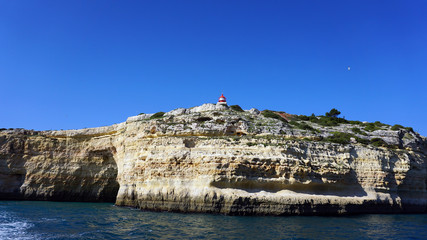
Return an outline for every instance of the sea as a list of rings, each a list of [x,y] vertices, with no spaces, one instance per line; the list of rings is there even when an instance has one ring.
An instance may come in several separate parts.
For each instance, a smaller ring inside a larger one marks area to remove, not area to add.
[[[427,214],[375,214],[344,216],[286,216],[282,217],[246,216],[230,216],[207,214],[193,214],[143,211],[135,209],[115,206],[111,203],[85,203],[63,202],[25,201],[0,201],[0,240],[17,239],[176,239],[348,239],[427,239]]]

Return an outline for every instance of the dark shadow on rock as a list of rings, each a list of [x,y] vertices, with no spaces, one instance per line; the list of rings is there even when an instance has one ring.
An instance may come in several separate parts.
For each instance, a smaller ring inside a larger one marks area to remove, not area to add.
[[[410,169],[406,174],[405,178],[401,180],[402,182],[397,187],[397,191],[394,195],[393,199],[395,202],[395,197],[400,197],[402,203],[401,206],[403,212],[414,213],[427,213],[427,157],[423,154],[414,154],[409,156],[411,164]]]
[[[24,166],[27,160],[24,158],[25,144],[25,139],[12,137],[7,139],[4,135],[0,140],[0,199],[11,200],[17,200],[22,199],[22,195],[20,189],[24,182],[26,174],[26,170]]]
[[[360,186],[339,184],[327,183],[314,183],[312,182],[307,184],[299,183],[292,183],[292,184],[275,181],[261,181],[257,179],[239,179],[238,181],[230,180],[223,180],[212,182],[211,186],[219,188],[232,188],[239,189],[254,193],[262,191],[274,193],[284,190],[288,190],[299,193],[322,195],[345,196],[352,196],[361,197],[367,195],[365,191]]]
[[[190,148],[194,148],[196,145],[196,143],[194,139],[184,139],[183,142],[185,146],[185,147]]]
[[[41,142],[34,141],[29,137],[25,135],[20,135],[0,139],[0,199],[21,200],[41,200],[66,201],[115,202],[119,187],[117,180],[118,171],[114,156],[115,151],[114,147],[110,147],[97,150],[89,151],[86,156],[77,159],[72,159],[69,155],[65,154],[67,143],[65,139],[45,139],[50,145],[48,151],[39,151],[38,146]],[[44,162],[39,165],[38,162],[28,163],[29,159],[40,155]]]
[[[312,171],[307,174],[307,178],[295,179],[298,181],[290,183],[288,180],[279,180],[280,174],[276,172],[276,168],[270,167],[275,164],[267,158],[262,165],[255,165],[251,166],[248,162],[243,163],[237,166],[234,173],[235,177],[231,178],[224,177],[211,183],[211,186],[219,188],[232,188],[244,190],[248,192],[258,192],[263,191],[275,193],[284,190],[289,190],[299,193],[323,195],[346,196],[352,196],[359,197],[368,196],[358,181],[356,172],[352,169],[348,169],[345,173],[341,174],[329,173],[322,174]],[[353,150],[353,151],[349,160],[350,167],[352,162],[357,156],[356,152]],[[325,178],[331,182],[326,183],[322,180]],[[307,183],[304,183],[307,179],[311,181]],[[253,160],[259,162],[259,158]],[[290,174],[283,173],[287,176]]]
[[[116,162],[113,153],[116,150],[113,148],[106,148],[108,149],[95,150],[88,152],[87,157],[86,164],[82,163],[81,167],[75,176],[64,176],[71,179],[63,185],[58,180],[58,184],[54,186],[55,192],[52,198],[59,201],[76,201],[111,202],[115,202],[119,187],[117,180],[118,171]]]

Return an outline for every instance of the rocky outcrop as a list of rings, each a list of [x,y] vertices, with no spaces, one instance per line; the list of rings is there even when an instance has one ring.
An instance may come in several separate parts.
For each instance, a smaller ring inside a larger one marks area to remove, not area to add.
[[[106,127],[76,130],[58,131],[4,130],[0,132],[0,199],[54,200],[63,201],[112,201],[121,206],[129,206],[150,210],[215,213],[245,215],[321,214],[400,212],[425,212],[427,208],[426,188],[427,180],[427,144],[425,138],[407,129],[391,130],[389,125],[374,131],[354,135],[364,139],[381,139],[388,144],[381,147],[355,141],[348,144],[339,144],[324,140],[336,132],[349,132],[356,127],[350,123],[327,127],[305,121],[312,127],[305,130],[296,128],[281,119],[265,117],[256,109],[239,113],[221,105],[207,104],[196,108],[174,110],[157,119],[152,119],[152,113],[128,118],[126,122]]]
[[[49,200],[66,201],[114,201],[119,187],[117,180],[117,165],[114,159],[115,148],[108,139],[89,135],[57,136],[48,135],[48,132],[21,131],[15,131],[0,135],[0,199],[9,199]]]

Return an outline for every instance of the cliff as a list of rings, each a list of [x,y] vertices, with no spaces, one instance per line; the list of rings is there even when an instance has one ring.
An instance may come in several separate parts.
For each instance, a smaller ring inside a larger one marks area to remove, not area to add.
[[[280,112],[265,111],[261,113],[255,109],[244,112],[210,104],[188,109],[177,109],[165,114],[144,114],[129,118],[126,122],[106,127],[60,131],[37,131],[20,129],[4,130],[0,131],[0,199],[52,200],[63,201],[109,201],[121,206],[130,206],[148,210],[217,213],[241,215],[328,214],[426,212],[427,206],[426,190],[427,180],[427,140],[411,129],[379,123],[364,123],[336,118],[296,116]]]

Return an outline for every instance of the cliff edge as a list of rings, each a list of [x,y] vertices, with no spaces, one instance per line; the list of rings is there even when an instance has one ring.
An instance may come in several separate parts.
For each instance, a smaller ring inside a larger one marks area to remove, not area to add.
[[[148,210],[217,213],[239,215],[333,214],[364,213],[401,213],[412,212],[425,213],[427,209],[427,140],[411,129],[399,125],[391,126],[379,122],[371,123],[347,120],[335,117],[291,115],[283,112],[250,110],[244,111],[236,107],[231,108],[223,105],[206,104],[188,109],[180,108],[166,113],[144,114],[128,118],[126,122],[105,127],[62,131],[37,131],[21,129],[0,130],[0,199],[75,201],[104,201]]]

